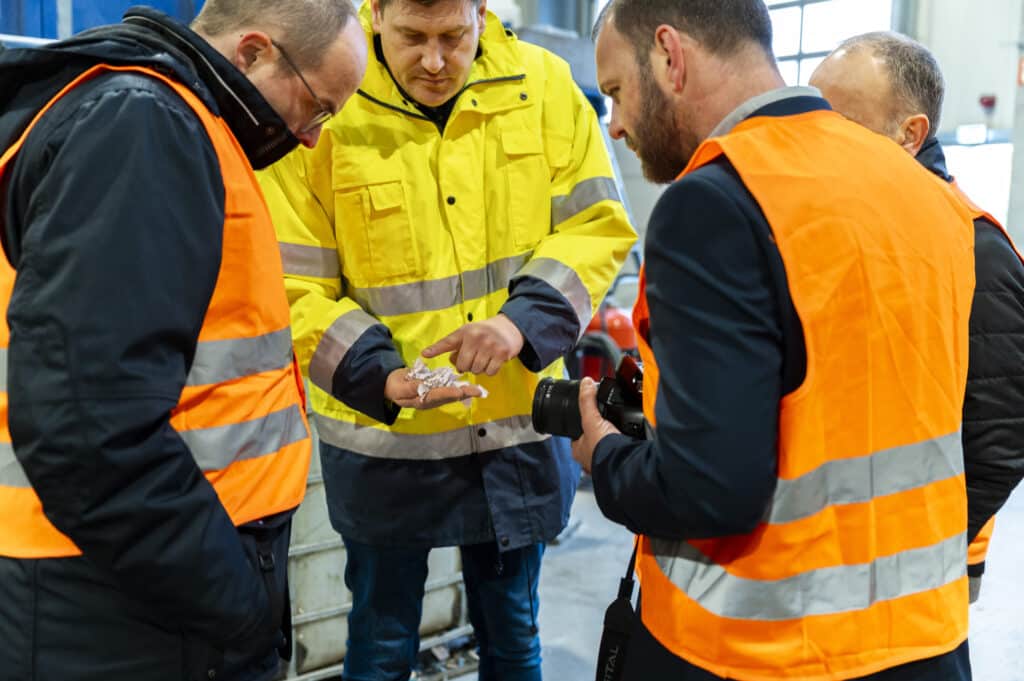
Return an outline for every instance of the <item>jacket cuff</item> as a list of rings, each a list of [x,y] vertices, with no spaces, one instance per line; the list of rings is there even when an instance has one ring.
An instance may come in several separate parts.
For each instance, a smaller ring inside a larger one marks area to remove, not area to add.
[[[508,317],[524,336],[524,346],[518,358],[529,371],[538,372],[567,354],[575,345],[581,333],[579,318],[570,302],[554,288],[542,280],[531,277],[522,277],[510,284],[510,297],[499,311]]]
[[[335,371],[332,382],[332,395],[349,407],[390,426],[396,421],[401,408],[385,398],[385,387],[388,376],[394,371],[407,365],[394,346],[390,333],[384,325],[378,324],[367,329],[349,349]]]
[[[596,446],[591,464],[591,473],[595,497],[599,507],[606,518],[623,525],[627,525],[627,514],[621,509],[616,479],[613,470],[618,456],[630,456],[639,444],[637,440],[621,434],[610,434],[601,439]]]

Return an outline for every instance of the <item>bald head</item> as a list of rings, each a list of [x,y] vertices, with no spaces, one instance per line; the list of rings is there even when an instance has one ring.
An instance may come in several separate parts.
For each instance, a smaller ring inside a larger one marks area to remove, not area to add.
[[[863,34],[846,41],[822,63],[812,76],[810,84],[820,89],[835,109],[846,117],[894,140],[915,156],[927,139],[937,133],[944,94],[944,83],[937,61],[925,47],[905,36],[889,32]]]

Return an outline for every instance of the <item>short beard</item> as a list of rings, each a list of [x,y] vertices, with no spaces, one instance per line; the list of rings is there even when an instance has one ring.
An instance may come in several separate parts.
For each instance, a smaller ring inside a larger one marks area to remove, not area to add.
[[[649,66],[640,65],[640,90],[641,104],[637,130],[630,138],[634,151],[640,160],[644,175],[650,181],[659,185],[674,182],[687,165],[701,142],[688,126],[680,123],[668,98],[654,82]]]

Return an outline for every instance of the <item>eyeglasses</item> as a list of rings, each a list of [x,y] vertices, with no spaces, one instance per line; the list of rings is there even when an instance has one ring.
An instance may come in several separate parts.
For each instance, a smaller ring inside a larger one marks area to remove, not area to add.
[[[284,48],[274,40],[271,39],[271,44],[278,50],[285,61],[298,77],[306,88],[310,95],[320,108],[320,111],[313,117],[311,121],[298,131],[301,134],[310,132],[323,125],[334,116],[333,112],[325,106],[322,100],[316,94],[296,64],[290,57]]]

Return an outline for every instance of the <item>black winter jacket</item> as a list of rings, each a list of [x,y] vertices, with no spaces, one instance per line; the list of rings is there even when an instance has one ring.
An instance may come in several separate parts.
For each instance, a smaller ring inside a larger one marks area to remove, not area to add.
[[[102,75],[74,89],[39,120],[0,186],[0,230],[6,255],[18,273],[7,315],[11,330],[9,357],[10,428],[17,459],[40,498],[48,520],[74,541],[100,576],[170,631],[182,631],[222,649],[253,642],[275,628],[263,579],[248,560],[238,532],[169,420],[184,385],[220,266],[225,190],[215,152],[196,114],[174,92],[153,78],[128,73]],[[298,142],[254,86],[224,58],[189,29],[152,10],[135,9],[121,23],[41,48],[0,53],[0,150],[8,148],[57,91],[95,63],[147,66],[187,85],[209,109],[227,121],[255,168],[266,166],[290,151]]]
[[[968,540],[973,540],[984,525],[1002,507],[1024,475],[1024,266],[1002,230],[984,218],[975,221],[976,288],[970,321],[970,356],[963,422],[963,438],[968,496]],[[919,151],[918,160],[929,170],[947,181],[951,182],[941,145],[933,138]]]

